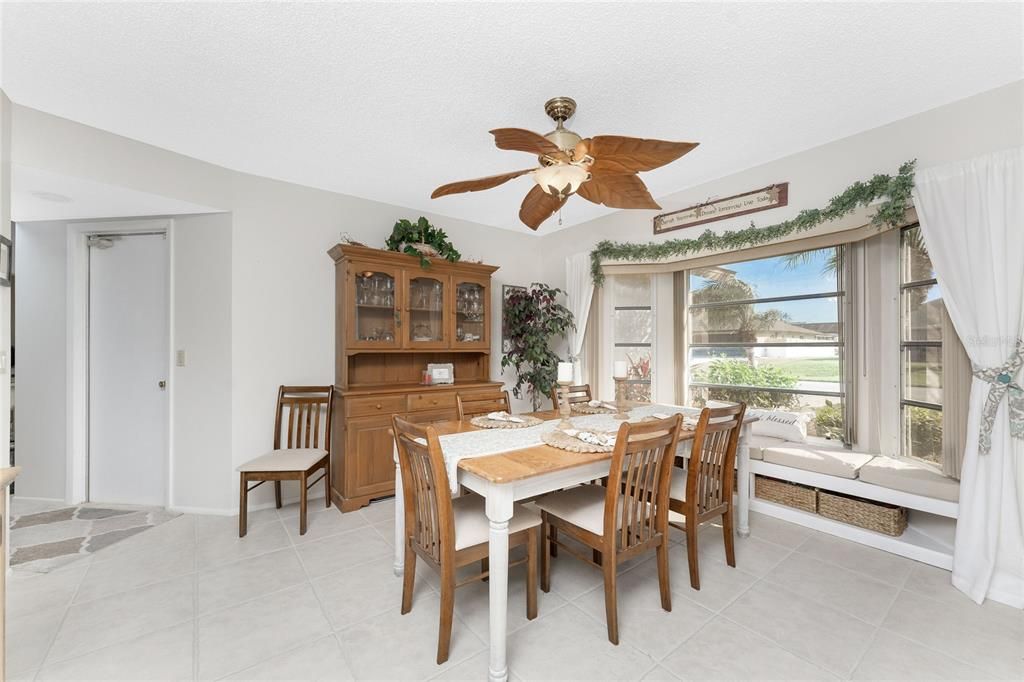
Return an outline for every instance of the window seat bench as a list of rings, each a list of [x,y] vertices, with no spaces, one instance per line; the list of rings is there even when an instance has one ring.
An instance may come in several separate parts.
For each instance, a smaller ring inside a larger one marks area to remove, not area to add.
[[[847,450],[841,444],[789,442],[766,436],[753,435],[749,438],[751,510],[946,569],[952,567],[952,547],[958,508],[959,483],[922,464],[906,460]],[[765,476],[829,491],[900,506],[910,510],[908,528],[901,536],[893,537],[758,498],[754,494],[754,475]]]

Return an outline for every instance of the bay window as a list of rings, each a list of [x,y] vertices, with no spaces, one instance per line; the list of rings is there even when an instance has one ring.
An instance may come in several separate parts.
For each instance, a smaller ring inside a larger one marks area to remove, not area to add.
[[[688,399],[691,404],[704,405],[710,400],[746,402],[749,407],[803,412],[809,414],[808,434],[831,439],[846,440],[843,302],[844,290],[843,247],[833,247],[691,270],[684,279],[687,325],[686,347]]]
[[[945,316],[944,304],[927,251],[922,240],[919,227],[913,226],[901,231],[901,285],[900,290],[901,328],[901,442],[903,455],[938,464],[942,462],[943,398],[943,320]]]
[[[652,400],[652,383],[654,356],[655,321],[654,316],[652,279],[651,275],[623,275],[609,278],[612,303],[612,321],[613,361],[625,361],[628,369],[625,400],[648,401]]]

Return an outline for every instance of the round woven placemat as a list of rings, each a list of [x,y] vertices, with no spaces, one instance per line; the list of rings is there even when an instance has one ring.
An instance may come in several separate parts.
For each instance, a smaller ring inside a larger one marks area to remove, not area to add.
[[[484,415],[478,415],[470,419],[470,423],[475,426],[482,428],[493,429],[515,429],[532,427],[542,423],[541,419],[535,417],[525,416],[521,416],[522,422],[513,422],[491,419]]]
[[[602,406],[596,407],[591,406],[586,403],[576,403],[571,405],[571,411],[583,414],[612,414],[617,411],[614,409]]]
[[[612,452],[615,445],[603,446],[586,442],[569,435],[562,431],[556,430],[542,434],[542,438],[543,442],[554,447],[572,452],[587,453],[599,453]]]

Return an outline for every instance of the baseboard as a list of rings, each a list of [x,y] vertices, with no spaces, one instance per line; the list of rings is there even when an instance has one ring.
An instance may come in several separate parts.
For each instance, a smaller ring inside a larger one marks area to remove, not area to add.
[[[64,504],[68,504],[64,498],[37,497],[15,494],[10,496],[13,499],[34,501],[47,502],[52,502]]]
[[[221,508],[201,507],[172,505],[167,508],[171,511],[187,514],[225,516],[238,516],[238,507]],[[275,508],[277,503],[271,501],[263,503],[249,505],[248,510],[250,512],[258,511]],[[282,505],[288,505],[300,502],[299,496],[294,497],[282,497]],[[309,495],[307,501],[320,500],[325,497],[322,493],[317,495]],[[308,509],[313,510],[315,505],[310,504]]]

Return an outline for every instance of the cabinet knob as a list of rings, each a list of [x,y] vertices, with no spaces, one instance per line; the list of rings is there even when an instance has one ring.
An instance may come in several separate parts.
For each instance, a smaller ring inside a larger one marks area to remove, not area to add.
[[[438,404],[438,400],[436,399],[435,399],[431,401],[431,404],[435,405]]]
[[[379,403],[375,406],[378,410],[382,409],[382,405],[383,404]]]

